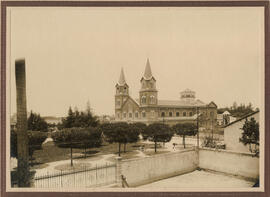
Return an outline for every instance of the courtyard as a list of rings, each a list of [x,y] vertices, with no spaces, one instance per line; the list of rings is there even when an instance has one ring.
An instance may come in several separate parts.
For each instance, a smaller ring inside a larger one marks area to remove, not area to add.
[[[197,170],[190,173],[185,174],[165,179],[148,184],[140,186],[138,187],[140,188],[155,189],[179,189],[184,188],[182,189],[193,188],[246,188],[250,188],[255,184],[254,182],[243,179],[237,178],[233,176],[226,175],[222,173],[217,173],[201,170]]]

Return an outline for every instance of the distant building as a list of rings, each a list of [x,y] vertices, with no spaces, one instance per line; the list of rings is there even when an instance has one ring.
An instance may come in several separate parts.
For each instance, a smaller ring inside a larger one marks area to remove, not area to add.
[[[208,130],[212,129],[216,123],[217,113],[217,105],[213,102],[208,103],[210,104],[205,103],[198,99],[196,99],[195,92],[189,89],[184,90],[180,94],[180,100],[162,100],[158,99],[158,91],[156,87],[156,80],[152,73],[149,61],[148,59],[147,61],[144,74],[140,80],[141,86],[138,99],[133,99],[129,94],[129,86],[126,82],[123,70],[122,68],[121,72],[120,77],[118,82],[115,87],[116,88],[115,101],[115,121],[139,122],[143,122],[147,124],[155,122],[163,122],[167,124],[172,125],[178,123],[191,122],[195,123],[197,118],[197,113],[203,117],[203,121],[200,126]]]
[[[61,123],[62,119],[62,117],[47,116],[43,116],[45,117],[41,117],[49,124],[53,124],[58,125],[56,124]]]
[[[251,113],[235,121],[230,123],[224,127],[224,144],[226,145],[226,149],[240,152],[251,152],[249,151],[249,147],[248,145],[246,146],[238,140],[242,137],[243,130],[240,128],[242,128],[244,124],[246,119],[250,120],[253,117],[258,123],[259,121],[260,115],[259,111],[257,111],[252,113]]]
[[[104,115],[100,115],[102,116],[98,116],[98,119],[100,123],[109,123],[113,121],[114,120],[114,116]]]
[[[221,114],[217,114],[217,125],[220,126],[224,126],[231,123],[232,122],[233,122],[238,118],[233,117],[228,111],[226,111]]]

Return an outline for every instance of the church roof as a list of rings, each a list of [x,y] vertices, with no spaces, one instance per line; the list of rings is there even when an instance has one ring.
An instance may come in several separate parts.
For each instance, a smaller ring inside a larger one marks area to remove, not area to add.
[[[152,77],[152,73],[149,60],[148,58],[147,61],[144,74],[143,78],[146,80],[150,80],[153,76]]]
[[[124,73],[123,68],[121,68],[121,71],[118,83],[118,85],[125,85],[126,83]]]
[[[181,100],[158,100],[158,106],[166,106],[170,107],[168,106],[183,107],[187,107],[192,106],[190,107],[199,106],[205,106],[206,104],[200,100],[199,99],[192,101],[188,102]]]

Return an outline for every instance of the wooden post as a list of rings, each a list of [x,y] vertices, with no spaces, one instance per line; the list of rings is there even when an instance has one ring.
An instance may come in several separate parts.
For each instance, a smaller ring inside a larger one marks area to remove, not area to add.
[[[27,133],[27,115],[26,94],[26,86],[25,65],[25,61],[26,60],[22,59],[20,60],[16,60],[15,63],[15,72],[16,82],[17,104],[17,142],[18,164],[17,172],[18,180],[18,186],[21,187],[30,187],[30,182],[29,161],[28,136]]]

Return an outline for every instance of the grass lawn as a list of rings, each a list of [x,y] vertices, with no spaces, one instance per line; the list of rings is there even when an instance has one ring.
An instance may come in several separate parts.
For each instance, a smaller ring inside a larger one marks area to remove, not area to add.
[[[33,159],[34,157],[33,163],[35,168],[38,168],[39,165],[41,169],[44,163],[53,162],[62,160],[66,160],[70,159],[70,148],[65,148],[59,147],[54,144],[54,142],[50,141],[43,145],[41,150],[37,150],[34,152]],[[88,161],[89,160],[92,156],[94,160],[99,158],[95,157],[99,155],[112,154],[118,154],[118,144],[115,143],[111,144],[104,142],[101,147],[95,148],[87,149],[86,153]],[[145,149],[153,148],[154,146],[153,144],[149,144],[141,142],[136,142],[138,143],[134,143],[128,144],[126,146],[126,152],[125,154],[123,150],[125,146],[121,145],[121,157],[124,159],[137,158],[136,154],[138,154],[138,152],[133,150],[139,150],[140,146],[144,145]],[[85,157],[85,153],[84,149],[73,148],[73,158],[76,159],[81,159]]]
[[[158,148],[156,153],[154,150],[146,151],[145,150],[144,154],[150,156],[160,154],[162,154],[170,152],[171,151],[164,150],[160,150]]]

